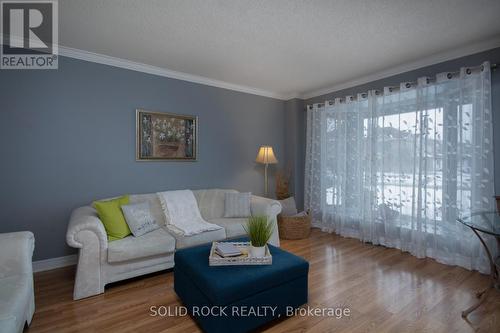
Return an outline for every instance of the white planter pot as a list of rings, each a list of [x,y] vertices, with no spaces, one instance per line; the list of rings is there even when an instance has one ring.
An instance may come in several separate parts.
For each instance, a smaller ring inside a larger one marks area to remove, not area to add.
[[[265,246],[258,247],[252,246],[250,246],[250,253],[251,257],[257,257],[255,258],[263,257],[265,256],[266,248]]]

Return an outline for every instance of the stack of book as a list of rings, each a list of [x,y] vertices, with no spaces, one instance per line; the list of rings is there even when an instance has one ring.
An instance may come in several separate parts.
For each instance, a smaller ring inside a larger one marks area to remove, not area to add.
[[[232,257],[242,255],[242,253],[240,249],[233,244],[231,243],[226,243],[222,242],[224,243],[218,243],[215,249],[215,252],[222,257]]]

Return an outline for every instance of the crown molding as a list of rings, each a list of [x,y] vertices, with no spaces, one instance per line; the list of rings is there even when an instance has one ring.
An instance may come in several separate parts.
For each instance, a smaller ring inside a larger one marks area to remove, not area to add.
[[[473,43],[463,47],[440,53],[437,53],[433,55],[414,62],[407,63],[378,72],[353,80],[337,84],[324,88],[303,93],[299,98],[308,99],[330,93],[368,83],[374,81],[410,71],[429,66],[439,63],[455,59],[495,48],[500,46],[500,36],[477,43]]]
[[[435,54],[417,61],[404,64],[384,70],[353,80],[347,81],[327,87],[302,93],[283,94],[246,86],[208,78],[201,76],[181,72],[124,59],[78,49],[59,45],[58,46],[59,55],[80,60],[112,66],[145,73],[204,85],[241,92],[266,97],[282,100],[290,100],[295,98],[304,99],[308,99],[330,93],[360,85],[399,74],[477,53],[495,48],[500,46],[500,36],[444,52]]]
[[[287,101],[289,100],[296,99],[301,99],[303,98],[301,93],[291,93],[293,94],[281,95],[285,98],[281,99]]]
[[[165,68],[154,66],[125,59],[92,52],[56,44],[57,49],[60,56],[121,68],[159,76],[195,83],[215,87],[256,95],[266,97],[282,100],[287,100],[295,98],[300,98],[300,94],[295,93],[291,94],[282,94],[242,85],[235,84],[210,78],[172,70]],[[32,40],[16,37],[10,37],[18,41],[27,41]],[[6,35],[2,34],[2,41],[0,41],[1,46]]]
[[[170,70],[165,68],[149,65],[124,59],[91,52],[59,45],[59,55],[67,57],[126,69],[169,78],[220,88],[261,96],[283,100],[286,100],[288,96],[281,94],[256,88],[231,83],[177,71]]]

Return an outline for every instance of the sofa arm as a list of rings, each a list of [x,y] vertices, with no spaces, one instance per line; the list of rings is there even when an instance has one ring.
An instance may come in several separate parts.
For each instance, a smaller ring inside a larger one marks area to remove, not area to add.
[[[273,234],[269,242],[270,244],[278,247],[280,246],[278,229],[277,220],[277,216],[281,211],[282,208],[280,203],[276,200],[266,198],[257,196],[252,196],[251,201],[251,211],[252,215],[262,215],[267,216],[269,221],[273,224]]]
[[[107,235],[103,225],[99,218],[97,217],[95,209],[89,206],[81,207],[74,210],[71,216],[66,236],[66,240],[68,245],[75,248],[84,248],[87,237],[86,237],[89,233],[95,236],[99,242],[100,247],[102,250],[107,249],[108,245]]]
[[[282,207],[279,201],[258,196],[252,195],[251,202],[251,209],[252,215],[265,215],[269,216],[272,215],[277,216],[281,211]]]
[[[74,210],[71,216],[67,232],[66,238],[68,245],[79,249],[78,262],[75,280],[73,299],[76,300],[98,294],[104,292],[104,282],[102,270],[102,263],[105,259],[107,254],[108,242],[104,226],[98,217],[96,211],[91,206],[86,206]]]
[[[22,232],[16,232],[0,234],[0,277],[6,277],[21,274],[32,274],[32,257],[34,249],[34,234],[28,231],[24,231]]]

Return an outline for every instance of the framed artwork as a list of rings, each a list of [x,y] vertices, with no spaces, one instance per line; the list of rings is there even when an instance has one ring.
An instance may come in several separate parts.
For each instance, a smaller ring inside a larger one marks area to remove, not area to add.
[[[167,113],[149,111],[138,109],[136,111],[136,159],[139,161],[160,160],[183,161],[196,161],[197,157],[197,149],[198,141],[197,137],[198,127],[198,117]]]

